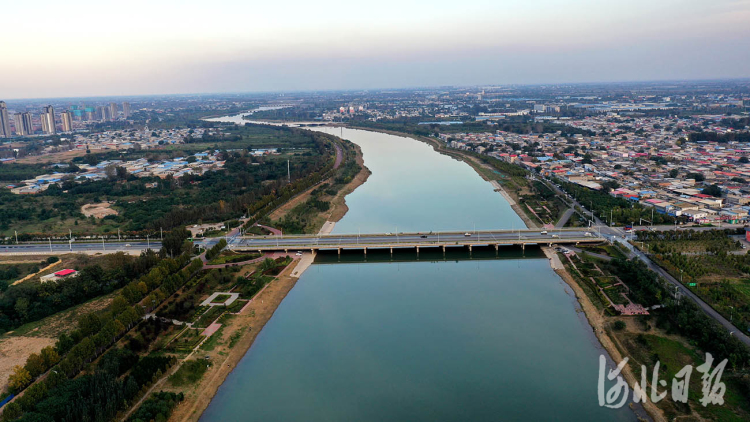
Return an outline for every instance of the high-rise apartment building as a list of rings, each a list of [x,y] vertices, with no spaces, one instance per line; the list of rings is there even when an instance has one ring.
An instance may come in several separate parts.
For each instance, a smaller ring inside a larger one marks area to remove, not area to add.
[[[23,113],[19,113],[14,115],[16,134],[19,136],[25,136],[32,135],[34,132],[32,120],[32,116],[30,112],[25,112]]]
[[[0,101],[0,138],[8,138],[11,136],[10,123],[9,117],[6,104],[4,101]]]
[[[118,111],[117,104],[113,102],[109,105],[110,116],[109,116],[112,121],[116,120],[118,116]]]
[[[130,115],[130,106],[129,102],[123,102],[122,106],[123,114],[124,119],[128,119]]]
[[[44,133],[49,134],[56,134],[56,127],[55,120],[54,109],[51,105],[47,105],[49,106],[44,107],[42,113],[40,117],[42,122],[42,129]]]
[[[62,132],[71,132],[72,130],[72,113],[69,111],[65,111],[61,113]]]
[[[105,121],[109,120],[110,110],[107,106],[97,106],[97,110],[98,116],[101,122],[105,122]]]

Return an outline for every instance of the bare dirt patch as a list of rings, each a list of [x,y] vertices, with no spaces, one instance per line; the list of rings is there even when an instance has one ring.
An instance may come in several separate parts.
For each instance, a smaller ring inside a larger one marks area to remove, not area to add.
[[[101,202],[103,203],[89,204],[85,205],[81,208],[81,212],[87,217],[103,218],[109,215],[118,215],[117,211],[111,208],[111,204],[107,202]]]
[[[47,163],[66,162],[76,157],[83,156],[86,154],[86,150],[74,150],[70,151],[66,151],[47,154],[35,156],[29,156],[21,158],[16,160],[17,163],[35,164],[42,163]]]
[[[8,379],[12,372],[13,368],[17,365],[23,366],[28,356],[34,353],[39,353],[41,349],[47,346],[54,345],[56,339],[48,337],[10,337],[0,338],[0,391],[4,391],[7,386]]]

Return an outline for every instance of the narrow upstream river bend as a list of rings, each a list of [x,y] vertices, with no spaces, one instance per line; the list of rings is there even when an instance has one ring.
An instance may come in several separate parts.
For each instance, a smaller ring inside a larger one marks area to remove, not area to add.
[[[323,255],[303,274],[237,367],[228,377],[201,418],[205,422],[232,421],[494,421],[498,420],[561,421],[637,420],[631,409],[609,410],[597,405],[598,357],[603,351],[566,284],[553,272],[542,252],[533,249],[500,251],[498,260],[479,253],[449,252],[446,259],[424,259],[402,262]],[[343,137],[361,146],[371,177],[346,198],[349,211],[334,228],[334,233],[402,232],[525,228],[524,224],[502,197],[468,165],[433,151],[432,147],[409,138],[359,130],[343,129]],[[342,129],[323,127],[314,129],[340,136]]]

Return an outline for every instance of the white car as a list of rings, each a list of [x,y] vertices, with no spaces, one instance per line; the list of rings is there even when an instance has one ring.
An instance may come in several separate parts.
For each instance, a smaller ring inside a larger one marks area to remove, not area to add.
[[[467,232],[467,233],[464,234],[464,236],[469,237],[471,236],[471,234]]]
[[[387,236],[391,236],[393,234],[389,232],[388,232],[384,234]]]
[[[587,232],[586,231],[585,236],[590,237],[594,236],[593,235],[591,232]]]
[[[542,230],[540,234],[543,235],[547,235],[548,233],[545,229],[543,232]]]
[[[125,247],[131,247],[131,245],[130,244],[126,244]]]
[[[559,238],[560,236],[556,234],[554,234],[550,237],[555,238]]]
[[[297,251],[296,256],[302,256],[303,255],[302,252],[298,252]]]

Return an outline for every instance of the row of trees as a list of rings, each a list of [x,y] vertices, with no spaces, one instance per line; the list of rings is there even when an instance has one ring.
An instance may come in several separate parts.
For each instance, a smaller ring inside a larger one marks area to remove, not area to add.
[[[607,266],[609,271],[623,280],[627,280],[633,300],[648,306],[656,304],[665,304],[663,311],[657,314],[662,318],[661,325],[675,330],[692,341],[703,350],[710,353],[718,360],[728,359],[732,368],[746,368],[750,363],[750,351],[737,338],[730,335],[727,330],[705,314],[698,306],[688,299],[683,298],[679,303],[672,298],[672,293],[665,281],[652,271],[641,261],[637,259],[628,260],[614,259]]]
[[[73,377],[85,366],[102,354],[108,347],[142,320],[143,315],[154,308],[183,285],[202,268],[202,262],[198,259],[191,261],[186,253],[175,259],[163,259],[145,275],[127,284],[104,311],[87,313],[79,319],[77,328],[68,334],[61,334],[54,349],[62,359],[49,372],[46,377],[27,388],[22,397],[16,400],[23,411],[27,412],[41,409],[43,413],[53,416],[54,420],[108,420],[96,418],[72,419],[58,418],[59,414],[43,409],[48,400],[57,400],[62,393],[51,394],[52,389],[69,388],[85,382],[80,379],[102,384],[105,390],[111,387],[112,396],[106,399],[110,403],[100,402],[96,395],[85,408],[76,410],[79,404],[57,403],[55,407],[64,409],[67,414],[88,415],[92,409],[99,409],[103,415],[109,415],[121,408],[124,399],[132,398],[126,391],[137,393],[146,380],[138,371],[133,371],[134,381],[130,383],[102,374],[68,380]],[[161,366],[162,372],[167,362],[153,358],[142,363],[148,367]],[[18,393],[32,381],[27,379],[27,383],[16,383],[12,392]],[[24,367],[17,367],[14,371],[14,375],[29,371]]]
[[[36,321],[60,311],[82,303],[88,300],[111,292],[148,272],[159,261],[159,257],[152,251],[148,251],[135,258],[121,254],[122,264],[106,271],[100,265],[93,265],[83,268],[76,276],[54,282],[42,283],[21,283],[16,285],[8,286],[6,290],[0,293],[0,332],[11,330],[29,322]]]
[[[626,199],[614,197],[607,192],[592,189],[562,180],[558,180],[562,189],[574,197],[578,202],[584,206],[590,207],[604,219],[608,221],[611,216],[614,223],[622,225],[628,225],[633,222],[638,223],[641,218],[651,221],[653,215],[653,224],[670,224],[674,222],[676,218],[656,212],[652,208],[647,208],[637,203],[632,203]]]

